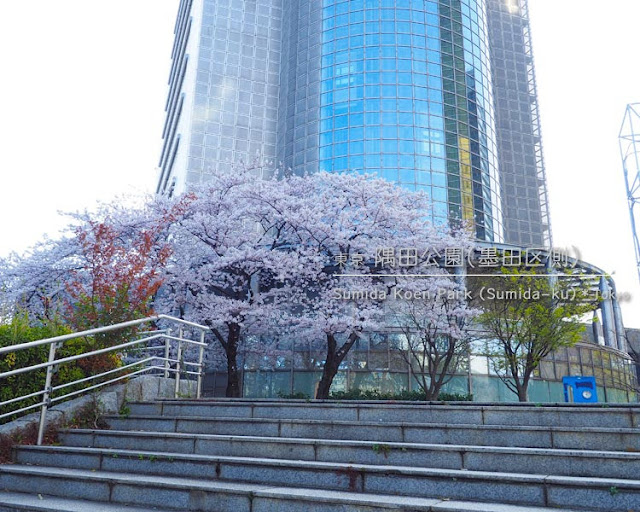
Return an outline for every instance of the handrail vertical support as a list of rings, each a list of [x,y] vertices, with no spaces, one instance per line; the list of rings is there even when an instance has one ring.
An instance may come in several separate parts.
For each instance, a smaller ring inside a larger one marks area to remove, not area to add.
[[[164,378],[169,378],[169,371],[170,363],[169,365],[170,345],[170,340],[169,336],[171,336],[171,329],[169,328],[166,333],[165,341],[164,360]]]
[[[48,363],[45,381],[41,412],[40,415],[37,439],[37,445],[41,445],[43,441],[46,424],[46,417],[50,399],[52,379],[54,367],[51,363],[54,363],[57,345],[56,343],[50,343],[49,350]]]
[[[202,344],[199,348],[199,355],[198,359],[199,369],[197,380],[196,398],[199,399],[201,398],[203,382],[204,378],[204,366],[203,362],[204,358],[204,347]],[[205,342],[205,334],[204,330],[201,330],[200,338],[200,342],[203,343]]]
[[[176,362],[175,384],[174,393],[174,398],[178,398],[180,382],[181,363],[182,355],[182,346],[183,330],[184,329],[180,328],[178,338],[179,338],[178,342]]]

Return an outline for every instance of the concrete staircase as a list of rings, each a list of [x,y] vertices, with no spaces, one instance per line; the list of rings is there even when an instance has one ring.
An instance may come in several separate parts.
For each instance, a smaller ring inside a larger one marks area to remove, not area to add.
[[[0,511],[139,511],[164,510],[233,512],[382,511],[388,510],[458,512],[640,511],[640,407],[608,406],[581,407],[462,404],[434,404],[359,402],[254,401],[221,399],[217,400],[172,400],[130,404],[130,415],[106,417],[112,430],[71,430],[61,433],[62,446],[18,447],[14,453],[15,464],[0,466]]]

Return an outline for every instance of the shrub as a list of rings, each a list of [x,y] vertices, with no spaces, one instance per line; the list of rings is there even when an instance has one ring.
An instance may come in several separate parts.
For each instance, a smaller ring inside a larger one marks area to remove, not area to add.
[[[382,393],[376,390],[351,390],[346,392],[340,391],[330,393],[330,399],[341,400],[375,400],[398,401],[426,401],[426,394],[422,391],[410,391],[406,390],[396,393]],[[473,401],[473,395],[469,394],[444,393],[440,393],[437,401]]]
[[[0,347],[5,347],[71,333],[69,328],[56,323],[30,325],[27,315],[15,315],[9,324],[0,325]],[[110,353],[59,365],[52,381],[53,386],[69,383],[95,374],[121,366],[121,357],[116,354]],[[0,387],[0,402],[2,402],[43,390],[46,378],[46,367],[5,378]],[[10,353],[0,357],[0,373],[47,362],[49,353],[49,344]],[[80,338],[66,342],[56,353],[56,359],[77,355],[91,350],[92,344],[89,340]],[[16,410],[40,402],[43,396],[39,395],[8,405],[9,410]],[[67,387],[57,393],[57,397],[96,383],[97,380]],[[14,420],[17,415],[4,418],[0,423]]]

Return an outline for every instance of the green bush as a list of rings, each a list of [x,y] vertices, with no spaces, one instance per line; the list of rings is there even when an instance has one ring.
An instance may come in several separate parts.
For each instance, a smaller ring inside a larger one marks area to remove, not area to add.
[[[285,393],[281,391],[277,391],[277,395],[279,398],[288,399],[308,399],[312,398],[306,393],[302,392],[289,393]]]
[[[341,391],[330,393],[329,398],[333,400],[374,400],[397,401],[426,401],[426,395],[421,391],[403,391],[396,393],[382,393],[376,390],[352,390],[347,392]],[[472,401],[474,396],[470,394],[440,393],[438,401]],[[311,397],[307,394],[302,392],[290,393],[285,393],[278,391],[277,396],[284,399],[310,399]]]
[[[341,400],[375,400],[398,401],[426,401],[426,395],[421,391],[409,391],[405,390],[397,393],[382,393],[376,390],[352,390],[344,392],[340,391],[330,393],[330,399]],[[474,396],[470,394],[440,393],[438,401],[472,401]]]
[[[9,323],[0,325],[0,348],[71,333],[68,327],[56,323],[31,325],[26,315],[15,315]],[[55,386],[75,381],[105,370],[120,366],[120,357],[112,353],[58,365],[51,384]],[[0,402],[2,402],[43,390],[46,378],[46,367],[2,379],[0,386]],[[0,357],[0,373],[48,362],[49,344],[6,354]],[[56,353],[56,359],[77,355],[87,351],[91,345],[84,338],[67,341]],[[41,395],[10,404],[2,410],[2,414],[38,403],[43,399]],[[95,381],[66,387],[58,392],[57,397],[96,383]],[[10,421],[17,416],[11,416],[0,420],[0,424]],[[95,359],[101,364],[96,365]],[[91,361],[91,366],[86,365]],[[28,412],[38,411],[34,409]]]

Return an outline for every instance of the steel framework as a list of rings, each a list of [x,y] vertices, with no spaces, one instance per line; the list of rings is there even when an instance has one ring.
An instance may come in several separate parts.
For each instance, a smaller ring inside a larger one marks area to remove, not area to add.
[[[630,215],[638,275],[640,280],[640,240],[638,235],[637,226],[640,222],[640,107],[640,103],[635,103],[627,105],[623,121],[619,135],[619,142],[627,192],[627,198]]]

